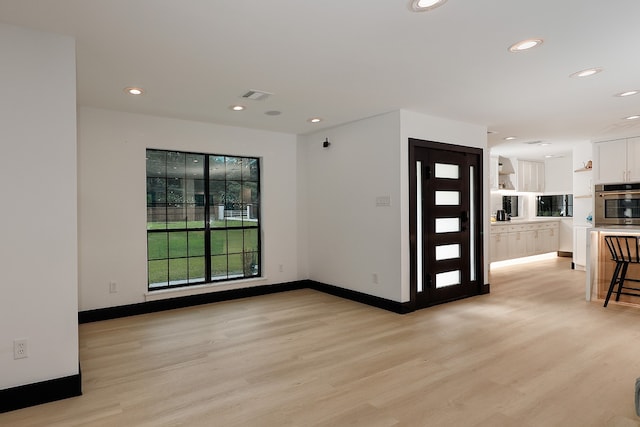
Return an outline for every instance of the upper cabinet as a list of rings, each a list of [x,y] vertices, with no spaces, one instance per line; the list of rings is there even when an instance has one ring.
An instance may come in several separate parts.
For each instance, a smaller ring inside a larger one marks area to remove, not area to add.
[[[517,175],[517,190],[521,192],[544,192],[544,163],[524,160],[518,160]]]
[[[594,170],[595,174],[594,178],[595,182],[603,184],[610,183],[640,182],[640,137],[628,138],[594,143]]]

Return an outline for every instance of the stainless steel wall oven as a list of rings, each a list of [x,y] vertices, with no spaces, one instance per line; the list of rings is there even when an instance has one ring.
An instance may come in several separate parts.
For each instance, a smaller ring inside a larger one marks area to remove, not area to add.
[[[640,225],[640,183],[630,183],[626,184],[603,184],[595,185],[595,201],[594,224],[596,227],[603,226],[628,225]]]

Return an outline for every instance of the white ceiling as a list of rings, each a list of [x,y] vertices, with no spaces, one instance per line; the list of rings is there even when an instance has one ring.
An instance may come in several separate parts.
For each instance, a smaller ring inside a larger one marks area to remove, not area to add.
[[[640,95],[622,98],[612,96],[622,91],[640,89],[640,0],[451,0],[431,12],[411,13],[408,0],[266,0],[0,0],[0,22],[74,36],[77,42],[78,103],[82,105],[300,134],[398,109],[406,109],[430,115],[483,125],[498,133],[489,135],[489,145],[508,155],[512,146],[529,157],[565,152],[572,142],[626,135],[640,135],[640,121],[625,121],[621,118],[640,113]],[[506,50],[512,43],[533,37],[545,39],[542,47],[515,54]],[[252,88],[275,94],[264,101],[243,100],[239,97]],[[591,67],[604,67],[604,72],[588,78],[570,79],[568,74]],[[124,95],[123,87],[140,85],[146,92],[141,98]],[[248,107],[244,112],[232,112],[228,107],[241,102]],[[522,143],[539,140],[553,144],[544,148]],[[306,119],[317,116],[325,120],[318,124],[308,123]],[[519,138],[505,146],[502,138],[513,135]],[[269,110],[282,111],[281,116],[264,115]]]

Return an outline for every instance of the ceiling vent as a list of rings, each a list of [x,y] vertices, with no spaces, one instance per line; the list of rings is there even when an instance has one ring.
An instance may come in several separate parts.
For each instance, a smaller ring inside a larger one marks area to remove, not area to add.
[[[272,93],[261,91],[255,90],[251,90],[242,95],[242,98],[249,99],[257,101],[264,100],[269,97]]]
[[[535,140],[537,141],[532,141],[524,142],[524,144],[533,145],[540,144],[543,142],[540,140]]]

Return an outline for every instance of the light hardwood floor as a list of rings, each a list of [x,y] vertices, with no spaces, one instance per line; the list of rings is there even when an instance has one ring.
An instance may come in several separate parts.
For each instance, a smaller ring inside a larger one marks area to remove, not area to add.
[[[600,302],[584,302],[584,273],[570,270],[568,259],[554,259],[528,265],[495,269],[491,275],[492,293],[402,316],[311,290],[302,290],[82,325],[79,330],[84,396],[1,414],[1,426],[492,426],[639,426],[633,403],[635,378],[640,376],[640,309],[612,304],[605,310]]]

